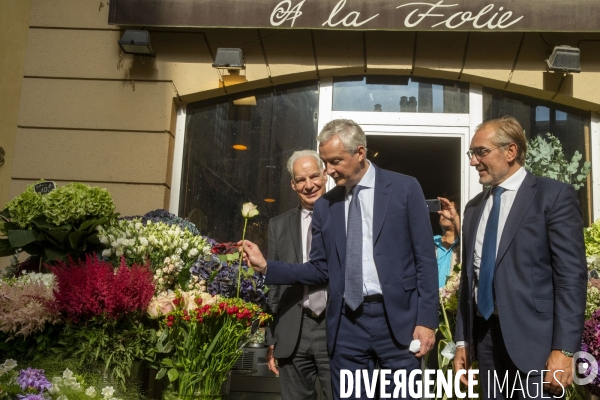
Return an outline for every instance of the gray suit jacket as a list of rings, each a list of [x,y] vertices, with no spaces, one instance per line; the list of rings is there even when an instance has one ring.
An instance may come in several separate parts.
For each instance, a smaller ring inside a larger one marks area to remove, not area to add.
[[[269,285],[268,300],[269,311],[275,317],[266,331],[266,345],[275,345],[274,358],[287,358],[292,356],[300,335],[302,323],[302,305],[304,285]],[[297,264],[302,263],[303,259],[301,231],[301,208],[297,207],[271,219],[269,223],[268,246],[268,259],[282,261]]]

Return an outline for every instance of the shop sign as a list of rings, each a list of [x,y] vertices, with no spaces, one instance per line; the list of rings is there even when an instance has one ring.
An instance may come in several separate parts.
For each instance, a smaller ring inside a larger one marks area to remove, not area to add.
[[[548,0],[333,0],[110,0],[109,24],[140,26],[260,28],[379,30],[424,31],[510,31],[595,32],[600,31],[600,0],[572,0],[568,1]]]
[[[44,181],[46,182],[41,182],[34,185],[33,190],[34,188],[34,192],[42,194],[46,194],[50,192],[56,188],[55,182],[51,181]]]

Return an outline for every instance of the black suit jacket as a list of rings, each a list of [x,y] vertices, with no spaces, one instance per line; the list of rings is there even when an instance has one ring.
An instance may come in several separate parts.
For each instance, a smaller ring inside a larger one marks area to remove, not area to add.
[[[521,371],[542,370],[552,349],[575,352],[580,349],[586,299],[587,275],[582,218],[575,191],[572,186],[547,178],[537,177],[528,172],[517,193],[504,227],[498,249],[494,277],[494,289],[501,329],[507,350],[512,360]],[[473,255],[478,226],[486,200],[490,193],[489,189],[477,196],[466,205],[463,224],[463,266],[461,278],[460,298],[456,332],[456,340],[469,342],[471,358],[475,358],[473,335],[473,317],[475,312]]]
[[[287,358],[292,356],[300,335],[302,319],[302,305],[304,290],[304,285],[269,285],[268,301],[269,311],[275,317],[266,331],[266,345],[275,345],[274,358]],[[301,207],[290,210],[270,220],[269,224],[268,245],[268,259],[282,261],[296,264],[301,263],[303,259],[301,229]]]

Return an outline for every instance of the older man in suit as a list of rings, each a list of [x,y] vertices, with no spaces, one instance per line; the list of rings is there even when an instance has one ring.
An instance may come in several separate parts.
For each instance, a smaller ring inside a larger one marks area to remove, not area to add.
[[[561,395],[566,387],[572,383],[572,355],[580,349],[586,299],[587,273],[583,235],[583,222],[575,191],[572,186],[551,179],[534,176],[523,168],[527,149],[525,135],[519,123],[512,116],[484,122],[478,129],[471,142],[469,156],[472,164],[478,171],[481,183],[489,187],[466,205],[463,226],[463,263],[456,333],[458,345],[454,363],[455,370],[469,368],[471,360],[478,359],[484,398],[540,398],[549,394]]]
[[[329,359],[327,351],[325,313],[327,293],[325,285],[272,285],[268,297],[269,310],[275,318],[267,330],[266,342],[269,346],[267,357],[269,369],[280,376],[281,396],[283,400],[316,399],[315,383],[317,375],[326,400],[332,400]],[[268,242],[268,258],[293,263],[300,263],[308,261],[310,252],[312,235],[312,213],[315,202],[325,193],[326,175],[317,151],[312,150],[295,151],[287,162],[287,169],[291,176],[291,186],[298,196],[300,205],[270,220]],[[277,358],[279,370],[274,362]]]
[[[378,168],[366,159],[366,137],[360,126],[350,120],[334,120],[327,124],[318,136],[320,158],[325,162],[327,174],[333,178],[337,186],[316,201],[313,212],[313,233],[310,261],[303,264],[293,264],[272,260],[266,261],[257,246],[250,242],[244,242],[245,257],[258,272],[266,273],[266,282],[281,284],[330,284],[327,314],[327,333],[334,398],[340,398],[341,386],[341,370],[367,370],[370,377],[376,365],[383,369],[412,371],[419,368],[419,358],[434,346],[434,330],[438,324],[438,308],[437,267],[429,215],[421,187],[414,178]],[[422,345],[415,355],[408,350],[412,339],[418,339]],[[359,395],[368,398],[364,385]]]

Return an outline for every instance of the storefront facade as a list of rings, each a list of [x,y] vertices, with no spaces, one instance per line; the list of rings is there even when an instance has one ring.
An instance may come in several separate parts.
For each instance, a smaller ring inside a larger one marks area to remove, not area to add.
[[[568,7],[559,2],[459,2],[456,11],[443,3],[437,8],[406,2],[321,1],[318,7],[302,1],[262,1],[250,8],[237,1],[174,2],[146,1],[143,10],[136,1],[85,2],[64,0],[32,0],[17,122],[9,131],[15,143],[2,168],[11,170],[8,201],[40,177],[63,184],[76,180],[108,188],[122,215],[142,214],[157,207],[168,209],[195,222],[203,233],[221,240],[234,240],[240,228],[232,216],[244,201],[257,202],[262,216],[251,228],[252,237],[263,238],[268,219],[296,205],[284,163],[294,150],[316,147],[316,134],[329,120],[348,117],[362,124],[369,137],[369,157],[378,165],[418,177],[427,197],[451,196],[463,205],[482,189],[465,155],[478,123],[510,113],[519,119],[529,137],[550,132],[560,139],[568,160],[576,150],[592,163],[592,173],[578,195],[587,223],[600,217],[600,7],[593,1],[581,0]],[[135,26],[149,30],[156,58],[144,58],[123,54],[117,43],[125,29]],[[566,44],[581,49],[581,73],[567,74],[548,71],[545,62],[554,46]],[[237,76],[212,67],[217,48],[242,48],[246,68]],[[237,105],[240,99],[249,99],[252,105]],[[247,150],[235,150],[234,145],[245,145]]]

